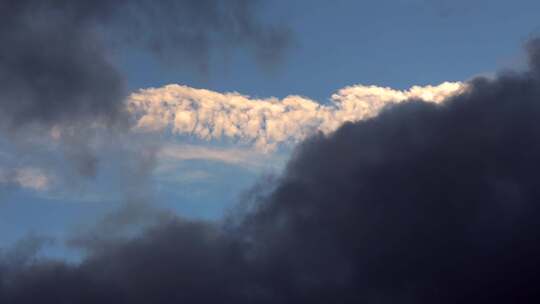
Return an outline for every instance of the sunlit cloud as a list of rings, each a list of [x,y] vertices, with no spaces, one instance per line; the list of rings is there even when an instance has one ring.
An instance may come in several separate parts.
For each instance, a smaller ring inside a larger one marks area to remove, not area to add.
[[[354,122],[374,117],[386,106],[414,99],[421,99],[428,102],[441,103],[448,97],[463,91],[467,85],[459,82],[445,82],[435,86],[414,86],[407,90],[397,90],[386,87],[355,85],[341,89],[331,96],[330,104],[322,104],[305,97],[293,95],[280,99],[274,97],[262,99],[254,98],[234,92],[224,93],[178,85],[168,85],[161,88],[144,89],[131,95],[128,101],[128,107],[136,121],[136,129],[141,132],[161,132],[168,131],[179,135],[190,136],[207,140],[229,139],[252,145],[263,151],[272,151],[279,145],[285,143],[296,143],[317,132],[330,133],[346,122]]]

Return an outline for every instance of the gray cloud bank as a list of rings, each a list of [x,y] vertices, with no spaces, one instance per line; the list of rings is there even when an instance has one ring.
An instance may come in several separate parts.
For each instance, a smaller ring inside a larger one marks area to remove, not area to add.
[[[279,57],[289,41],[289,35],[286,29],[262,25],[255,14],[260,2],[241,0],[228,1],[212,0],[166,0],[157,2],[148,0],[90,1],[49,0],[0,0],[0,100],[0,113],[2,124],[10,128],[36,124],[48,126],[66,122],[74,123],[86,120],[110,124],[118,121],[122,116],[123,99],[126,95],[123,76],[111,61],[109,56],[112,40],[117,44],[142,47],[167,60],[185,64],[193,61],[199,66],[205,65],[212,48],[228,49],[234,47],[244,47],[250,49],[262,60],[273,60]]]
[[[259,185],[252,193],[250,211],[224,226],[210,223],[167,219],[136,238],[93,251],[79,264],[30,259],[13,268],[7,263],[0,264],[0,303],[134,303],[289,303],[533,303],[539,301],[540,265],[540,178],[540,39],[528,43],[530,70],[522,73],[504,72],[493,79],[477,78],[468,83],[469,89],[440,105],[419,101],[400,104],[369,120],[346,124],[333,133],[310,138],[299,147],[282,175],[275,183]]]

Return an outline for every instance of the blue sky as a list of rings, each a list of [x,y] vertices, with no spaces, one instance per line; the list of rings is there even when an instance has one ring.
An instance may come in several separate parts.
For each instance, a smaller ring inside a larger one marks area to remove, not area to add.
[[[256,98],[284,97],[295,94],[323,104],[331,103],[332,94],[345,87],[358,84],[382,86],[403,90],[415,85],[435,85],[447,81],[463,81],[478,75],[489,75],[500,69],[523,67],[522,45],[529,38],[540,32],[540,1],[446,1],[442,0],[326,1],[321,0],[291,1],[280,0],[266,2],[262,14],[266,21],[288,26],[295,37],[281,62],[268,66],[261,65],[251,54],[242,49],[230,50],[213,49],[208,71],[200,71],[188,63],[165,65],[143,50],[120,48],[114,51],[115,64],[125,73],[130,91],[175,84],[218,92],[236,92]],[[266,174],[279,174],[296,142],[286,143],[268,151],[257,150],[249,143],[225,139],[203,139],[193,136],[166,131],[144,135],[175,151],[181,146],[179,154],[157,160],[158,164],[147,183],[151,184],[153,200],[160,206],[169,208],[186,217],[217,219],[237,202],[242,193]],[[56,186],[43,190],[35,180],[25,187],[22,176],[17,185],[0,186],[0,247],[9,245],[27,234],[43,234],[61,237],[89,225],[122,203],[122,194],[114,191],[121,178],[111,169],[102,171],[94,178],[70,184],[63,181]],[[59,151],[41,143],[31,153],[42,155],[52,163],[40,165],[43,170],[60,170],[67,181],[70,173],[66,160],[55,154]],[[14,156],[18,150],[0,141],[0,164],[20,168],[34,167],[32,157]],[[104,151],[98,151],[105,159],[103,164],[117,164],[123,162]]]
[[[333,1],[316,0],[312,1],[269,1],[264,12],[267,19],[290,25],[296,37],[295,44],[288,53],[284,62],[271,71],[261,70],[248,54],[238,52],[223,62],[217,54],[211,73],[202,75],[188,68],[177,67],[165,69],[153,60],[139,53],[121,52],[122,67],[128,72],[130,87],[137,88],[177,83],[220,91],[236,91],[255,96],[274,96],[283,97],[290,94],[304,95],[323,102],[336,90],[344,86],[358,83],[380,85],[403,89],[411,86],[463,80],[478,74],[489,73],[500,68],[522,64],[522,44],[529,38],[540,31],[537,15],[540,4],[536,1],[456,1],[434,0]]]

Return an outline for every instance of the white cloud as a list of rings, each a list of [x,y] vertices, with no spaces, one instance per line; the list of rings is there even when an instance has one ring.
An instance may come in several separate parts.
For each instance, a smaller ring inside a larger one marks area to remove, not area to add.
[[[41,169],[29,167],[22,167],[24,168],[19,168],[8,170],[0,168],[0,184],[13,184],[19,187],[31,190],[39,191],[43,191],[48,190],[52,183],[51,178],[42,171]]]
[[[168,144],[161,149],[158,155],[161,163],[161,167],[159,171],[167,171],[168,167],[167,164],[173,164],[178,162],[198,160],[209,161],[214,161],[242,167],[255,171],[266,169],[270,164],[277,165],[275,161],[269,162],[268,161],[271,156],[252,149],[230,148],[209,147],[183,144]],[[172,166],[174,169],[176,166]]]
[[[136,119],[136,129],[143,132],[158,132],[169,131],[175,134],[193,136],[207,140],[227,138],[254,145],[262,151],[272,150],[281,143],[298,142],[317,131],[332,132],[345,122],[363,120],[377,115],[385,106],[406,101],[412,98],[419,98],[429,102],[440,103],[447,97],[463,91],[466,84],[446,82],[436,86],[414,86],[407,90],[396,90],[384,87],[356,85],[341,89],[331,96],[331,104],[325,105],[304,97],[292,95],[282,99],[273,98],[255,99],[236,93],[223,93],[177,85],[170,85],[160,88],[145,89],[131,95],[127,106]],[[235,161],[234,155],[228,153],[226,157],[219,152],[208,152],[207,156]],[[183,148],[182,154],[195,156],[190,149]]]

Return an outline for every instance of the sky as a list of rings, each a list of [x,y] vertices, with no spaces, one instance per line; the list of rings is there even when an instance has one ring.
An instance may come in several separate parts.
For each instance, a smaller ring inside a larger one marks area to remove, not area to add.
[[[266,97],[271,96],[284,97],[291,94],[306,96],[325,103],[331,94],[340,88],[358,83],[404,89],[414,85],[437,84],[446,81],[459,81],[468,79],[473,76],[523,64],[521,45],[540,30],[536,19],[537,1],[518,1],[515,5],[502,1],[432,1],[410,0],[386,1],[273,1],[264,4],[264,15],[269,20],[289,26],[295,35],[295,41],[281,64],[270,71],[262,70],[245,54],[237,54],[224,61],[217,57],[213,73],[203,75],[181,68],[165,70],[154,62],[145,60],[141,63],[141,55],[127,51],[121,59],[133,89],[137,88],[177,83],[220,91],[237,91],[251,96]]]
[[[396,298],[417,303],[442,296],[419,291],[433,277],[431,270],[457,262],[455,277],[465,275],[463,260],[450,261],[443,251],[455,249],[456,255],[486,254],[496,262],[517,257],[492,244],[516,245],[508,239],[529,240],[538,235],[531,219],[517,217],[524,209],[536,216],[533,174],[523,168],[536,165],[535,119],[540,63],[538,1],[387,0],[377,1],[284,1],[169,1],[130,0],[71,3],[63,0],[0,0],[0,80],[0,254],[0,281],[6,280],[14,255],[32,255],[37,271],[14,267],[16,273],[48,277],[47,258],[82,264],[65,268],[78,278],[95,280],[96,287],[114,282],[124,294],[111,296],[110,304],[142,298],[131,290],[141,282],[130,282],[130,274],[160,275],[160,270],[139,271],[137,264],[152,252],[190,274],[184,299],[198,299],[200,286],[208,274],[179,263],[207,263],[223,272],[223,278],[206,283],[241,303],[246,295],[231,295],[219,280],[238,280],[239,287],[258,289],[247,299],[283,303],[332,298],[340,290],[350,302],[349,291],[361,285],[366,302],[381,303]],[[237,270],[223,264],[219,254],[232,254],[236,247],[228,245],[244,238],[262,246],[253,261],[240,261]],[[433,254],[408,281],[420,287],[403,288],[399,268],[408,263],[416,264],[430,249]],[[486,300],[479,291],[499,283],[489,281],[475,293],[456,283],[441,291]],[[26,303],[18,293],[30,284],[22,279],[9,294],[0,284],[0,297]],[[362,254],[350,235],[370,231],[365,244],[381,250]],[[105,281],[92,271],[111,264],[126,266],[112,270]],[[393,255],[406,256],[384,269],[371,268],[369,261],[387,263]],[[411,249],[400,249],[395,227],[402,227]],[[169,287],[161,286],[149,293],[160,304]],[[427,227],[440,234],[419,239],[416,227]],[[455,202],[469,201],[485,214],[476,222],[476,212]],[[459,231],[472,231],[474,250],[460,251],[470,244]],[[495,265],[480,265],[471,276],[473,281]],[[165,244],[177,241],[193,245],[193,252]],[[257,287],[243,285],[252,279],[237,275],[236,270],[256,277]],[[357,268],[380,274],[369,278],[358,275]],[[232,240],[213,236],[234,229]],[[450,238],[450,249],[438,243],[438,238]],[[520,248],[538,250],[537,244],[524,242]],[[440,201],[441,208],[426,207],[427,201]],[[503,207],[506,201],[519,201],[520,207]],[[274,274],[271,266],[294,269]],[[286,274],[285,287],[272,281]],[[183,279],[165,271],[170,282]],[[433,284],[442,284],[448,277],[435,278]],[[91,293],[90,300],[110,295]],[[325,211],[326,202],[340,205]],[[318,267],[330,258],[332,267]],[[451,213],[460,225],[444,217]],[[124,256],[133,265],[117,262]],[[66,277],[53,277],[60,286]],[[456,168],[439,165],[455,161]],[[486,206],[487,200],[497,202],[496,207]],[[309,255],[325,244],[319,255]],[[478,154],[467,148],[478,145]],[[516,99],[515,107],[504,103]],[[329,276],[343,280],[327,282]],[[369,204],[382,204],[380,211]],[[77,300],[77,292],[66,297]],[[494,159],[507,160],[505,166]]]
[[[405,90],[415,85],[437,85],[444,82],[464,81],[478,75],[487,75],[503,68],[519,68],[525,65],[521,45],[539,30],[536,12],[540,5],[535,1],[521,1],[517,4],[487,1],[412,1],[309,1],[277,1],[263,4],[258,13],[268,23],[286,27],[293,40],[277,62],[260,62],[245,49],[211,49],[206,68],[200,68],[194,59],[173,59],[174,63],[167,63],[148,50],[122,45],[111,51],[114,63],[125,76],[126,86],[132,92],[148,88],[157,88],[171,84],[176,84],[219,92],[235,92],[255,98],[283,98],[296,94],[321,104],[331,103],[331,96],[341,89],[353,85],[373,85]],[[245,144],[202,139],[188,135],[170,137],[167,141],[192,148],[196,146],[223,151],[224,158],[196,158],[177,161],[171,169],[161,168],[155,175],[157,194],[166,205],[175,209],[183,215],[216,219],[237,200],[241,193],[263,175],[279,172],[293,145],[284,145],[280,150],[260,154]],[[78,185],[71,185],[64,189],[42,190],[30,187],[6,190],[2,197],[2,231],[11,231],[0,238],[5,245],[28,233],[47,232],[62,234],[76,226],[90,223],[119,199],[118,194],[106,189],[107,176]],[[242,156],[246,161],[229,161],[224,159],[238,151],[233,149],[245,149]],[[8,155],[3,162],[14,162]]]

